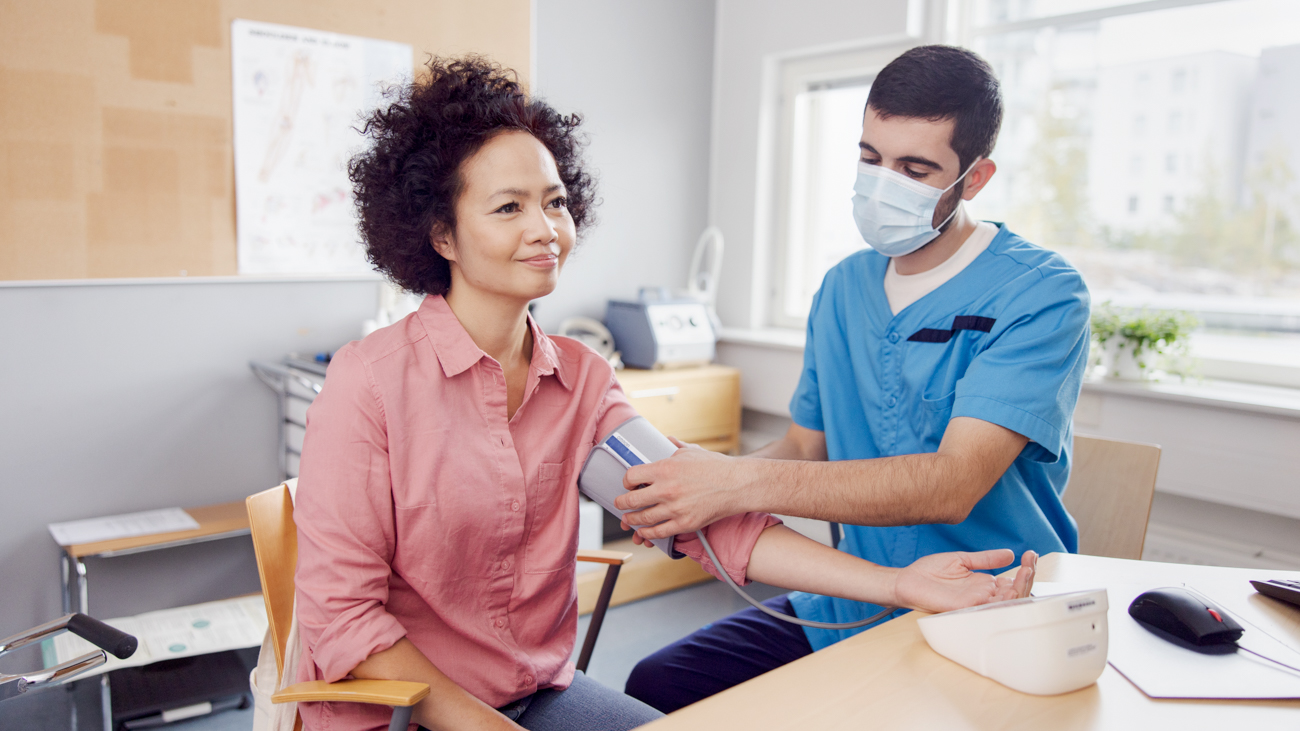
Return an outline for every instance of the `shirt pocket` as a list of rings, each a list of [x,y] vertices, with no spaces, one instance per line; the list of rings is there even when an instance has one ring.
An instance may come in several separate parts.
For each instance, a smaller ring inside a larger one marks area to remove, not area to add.
[[[576,488],[571,489],[570,460],[559,462],[544,462],[539,466],[537,479],[529,487],[529,514],[524,566],[525,573],[546,573],[562,570],[572,570],[576,559],[578,518]]]
[[[922,453],[937,452],[941,440],[951,418],[956,395],[955,390],[947,395],[936,398],[922,398],[920,413]]]

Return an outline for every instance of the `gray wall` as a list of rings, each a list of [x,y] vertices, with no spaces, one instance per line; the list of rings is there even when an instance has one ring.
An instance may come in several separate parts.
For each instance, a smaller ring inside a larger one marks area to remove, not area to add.
[[[716,41],[718,93],[714,102],[710,220],[722,230],[727,242],[726,260],[720,281],[717,309],[723,324],[732,327],[758,327],[765,324],[753,304],[756,219],[770,216],[770,211],[756,210],[756,201],[765,197],[767,180],[760,179],[759,158],[768,151],[760,150],[764,63],[772,55],[902,34],[907,28],[908,0],[804,0],[796,3],[783,0],[719,0]]]
[[[0,637],[59,614],[58,552],[45,527],[46,523],[171,506],[191,506],[236,500],[272,485],[277,477],[274,397],[247,368],[250,358],[277,359],[290,350],[330,350],[359,335],[361,321],[376,312],[378,283],[371,281],[262,282],[199,280],[155,283],[0,286],[0,492],[5,520],[0,540]],[[89,562],[92,613],[112,617],[259,590],[249,539],[239,538],[171,551]]]
[[[598,176],[603,204],[598,208],[599,226],[589,230],[575,256],[568,263],[556,292],[538,303],[536,317],[545,330],[553,331],[564,317],[581,314],[602,319],[607,299],[634,297],[640,285],[684,287],[692,248],[706,225],[713,52],[714,2],[699,0],[662,0],[612,3],[604,0],[538,0],[536,18],[536,90],[561,112],[581,112],[590,141],[588,159]]]

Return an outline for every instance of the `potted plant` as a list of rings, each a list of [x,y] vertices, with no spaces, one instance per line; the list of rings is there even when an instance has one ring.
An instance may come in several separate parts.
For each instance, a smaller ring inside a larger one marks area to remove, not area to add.
[[[1188,336],[1199,323],[1185,312],[1136,310],[1117,308],[1105,303],[1093,311],[1091,318],[1092,336],[1097,344],[1100,363],[1104,367],[1105,377],[1120,380],[1144,380],[1150,377],[1158,358],[1163,356],[1168,366],[1167,370],[1185,375],[1188,359]]]

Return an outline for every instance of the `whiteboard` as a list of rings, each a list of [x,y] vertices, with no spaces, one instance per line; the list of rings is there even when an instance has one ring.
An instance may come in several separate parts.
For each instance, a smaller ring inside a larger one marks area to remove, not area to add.
[[[360,242],[347,168],[349,159],[364,148],[366,142],[358,130],[364,117],[381,104],[383,91],[390,86],[409,83],[414,66],[411,45],[288,26],[237,19],[232,21],[232,81],[237,250],[239,274],[358,274],[372,271]]]

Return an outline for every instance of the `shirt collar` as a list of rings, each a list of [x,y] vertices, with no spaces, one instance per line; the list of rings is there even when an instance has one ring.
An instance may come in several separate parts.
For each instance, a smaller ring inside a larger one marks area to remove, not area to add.
[[[553,341],[542,331],[530,314],[527,320],[534,336],[534,347],[532,359],[532,367],[538,371],[539,376],[548,375],[554,375],[561,385],[567,390],[572,390],[572,383],[570,375],[566,371],[564,361],[559,357]]]
[[[445,375],[449,378],[460,374],[487,356],[474,342],[449,306],[441,295],[430,295],[425,298],[417,312],[417,316],[426,330]],[[554,375],[566,390],[571,390],[571,380],[562,361],[558,356],[554,345],[529,314],[528,323],[535,339],[531,367],[536,369],[539,376]]]

